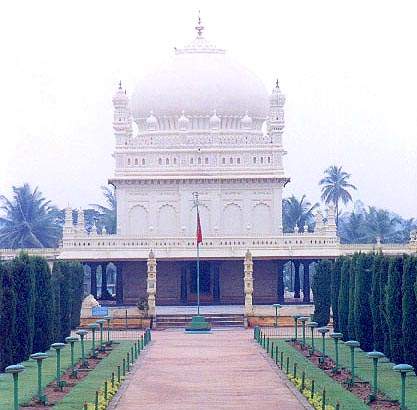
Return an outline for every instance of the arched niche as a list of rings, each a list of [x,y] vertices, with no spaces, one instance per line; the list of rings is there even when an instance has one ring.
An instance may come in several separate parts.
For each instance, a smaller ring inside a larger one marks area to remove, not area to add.
[[[130,235],[135,236],[144,236],[148,233],[149,221],[148,211],[144,206],[140,205],[135,205],[130,209],[129,214],[129,221],[128,230]]]
[[[272,234],[272,220],[271,209],[267,204],[263,203],[258,203],[253,207],[252,212],[252,219],[251,223],[252,227],[252,232],[255,234]]]
[[[229,203],[224,207],[223,212],[223,231],[224,235],[229,236],[241,235],[244,231],[242,209],[238,204],[234,203]]]
[[[165,204],[160,207],[158,213],[158,234],[162,236],[174,236],[178,235],[178,222],[177,213],[175,207],[169,204]]]

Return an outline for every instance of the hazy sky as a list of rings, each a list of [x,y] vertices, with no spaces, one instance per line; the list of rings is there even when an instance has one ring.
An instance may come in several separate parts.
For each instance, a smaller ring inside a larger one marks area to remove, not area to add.
[[[352,182],[359,187],[354,199],[396,211],[406,217],[417,217],[417,26],[412,1],[249,1],[84,1],[10,1],[2,5],[0,16],[1,61],[0,68],[0,139],[0,193],[10,194],[10,187],[26,181],[40,188],[45,195],[58,205],[84,206],[101,200],[100,185],[106,184],[113,171],[112,95],[120,78],[130,93],[142,74],[171,55],[175,45],[180,47],[194,39],[196,15],[200,8],[207,39],[224,49],[259,75],[270,90],[277,76],[287,97],[284,142],[287,151],[286,170],[292,181],[286,188],[285,195],[306,193],[310,200],[319,200],[320,193],[317,183],[328,164],[339,164],[352,174]]]

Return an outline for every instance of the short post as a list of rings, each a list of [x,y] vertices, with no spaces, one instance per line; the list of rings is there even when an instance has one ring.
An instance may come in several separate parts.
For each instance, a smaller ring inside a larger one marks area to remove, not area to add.
[[[295,379],[297,376],[297,363],[295,362],[293,366],[293,375]]]
[[[136,340],[134,343],[134,353],[135,361],[138,357],[138,350]]]
[[[56,381],[57,387],[59,387],[62,391],[63,385],[63,383],[61,383],[61,369],[60,365],[61,349],[65,348],[65,343],[55,343],[51,345],[51,349],[52,348],[56,350]]]
[[[326,354],[325,349],[326,351],[326,343],[325,339],[326,333],[330,332],[328,327],[321,327],[316,330],[321,334],[322,338],[322,354],[320,359],[321,363],[324,363],[324,361]]]
[[[131,362],[133,366],[134,360],[134,348],[132,344],[130,351],[131,349]]]
[[[287,355],[286,362],[286,374],[289,374],[289,358]]]
[[[117,367],[117,380],[119,384],[121,381],[121,368],[119,364]]]
[[[270,347],[270,339],[271,338],[267,337],[266,349],[267,353],[269,353]]]
[[[92,353],[92,357],[95,358],[97,357],[96,351],[95,340],[95,332],[98,330],[99,326],[97,323],[93,323],[87,326],[92,332],[92,345],[91,349]]]
[[[338,373],[339,369],[339,340],[342,339],[343,335],[344,334],[337,332],[335,332],[330,334],[330,337],[334,339],[335,347],[335,367],[333,370],[333,372]]]
[[[25,369],[23,365],[17,364],[18,365],[13,365],[6,367],[5,372],[6,373],[8,373],[12,374],[13,380],[14,403],[13,409],[15,410],[19,410],[19,406],[18,387],[18,375],[19,373],[24,371]]]
[[[414,370],[413,366],[406,364],[399,364],[394,366],[393,365],[393,370],[400,373],[401,377],[401,396],[400,409],[402,410],[406,410],[406,376],[408,372],[412,372]]]
[[[302,324],[302,344],[304,348],[306,345],[306,340],[305,329],[306,323],[310,318],[306,316],[302,316],[298,319]]]
[[[278,364],[278,352],[279,354],[278,350],[278,346],[276,344],[275,349],[275,362],[277,366]]]
[[[350,347],[351,353],[351,378],[348,384],[352,386],[354,384],[355,374],[355,356],[354,352],[355,348],[359,347],[360,345],[361,344],[357,341],[352,340],[345,342],[345,345]]]
[[[326,392],[325,388],[323,388],[322,395],[322,410],[325,410],[326,404]]]
[[[277,329],[278,325],[278,310],[282,307],[281,304],[273,304],[273,306],[275,309],[275,326]]]
[[[75,367],[74,350],[74,344],[79,340],[77,337],[73,336],[70,336],[65,338],[66,343],[70,343],[71,355],[71,368],[72,366],[71,376],[72,378],[76,378],[77,376],[77,371]]]
[[[123,369],[122,367],[123,371],[122,373],[123,377],[124,377],[126,373],[126,360],[127,359],[123,358]]]
[[[126,361],[127,365],[127,372],[131,371],[130,370],[130,355],[128,351],[127,353],[127,357]]]
[[[38,390],[38,401],[43,404],[47,404],[47,397],[43,394],[42,381],[42,362],[49,356],[45,353],[40,352],[30,355],[32,359],[36,360],[37,364],[37,368]]]
[[[81,348],[81,352],[82,360],[81,367],[83,368],[87,368],[88,366],[88,362],[85,357],[85,346],[84,339],[85,337],[88,333],[88,331],[83,329],[79,329],[81,330],[76,331],[76,334],[80,336]]]
[[[311,354],[314,354],[315,350],[314,332],[314,330],[318,325],[318,323],[313,321],[310,321],[306,323],[306,326],[310,328],[311,332]]]
[[[141,335],[141,348],[143,351],[144,347],[144,337],[145,336]]]
[[[282,371],[283,368],[283,360],[284,362],[283,355],[283,351],[281,351],[280,356],[280,365]]]
[[[105,316],[104,318],[107,322],[107,344],[110,345],[112,344],[112,340],[110,338],[110,326],[111,316]]]
[[[105,351],[104,342],[103,332],[104,328],[105,319],[100,319],[95,322],[99,325],[100,331],[100,346],[99,350],[102,352]]]
[[[305,388],[305,371],[302,372],[301,388],[301,389],[302,394]]]
[[[368,353],[367,352],[367,356],[373,360],[373,379],[372,392],[369,396],[369,402],[375,401],[377,397],[378,385],[377,373],[378,369],[378,361],[381,357],[382,358],[386,356],[381,352],[376,351],[372,351]]]
[[[105,402],[107,402],[108,396],[108,383],[106,379],[104,382],[104,396]]]
[[[298,339],[298,321],[300,317],[302,317],[303,316],[299,314],[295,314],[293,315],[294,323],[294,332],[295,338],[294,336],[294,341],[297,341]]]
[[[115,374],[116,373],[112,372],[111,379],[111,383],[112,389],[114,388],[115,380]]]
[[[95,393],[95,410],[98,410],[99,398],[99,393],[97,390]]]
[[[316,380],[312,379],[311,384],[311,394],[310,398],[312,399],[314,398],[315,390],[315,381]]]

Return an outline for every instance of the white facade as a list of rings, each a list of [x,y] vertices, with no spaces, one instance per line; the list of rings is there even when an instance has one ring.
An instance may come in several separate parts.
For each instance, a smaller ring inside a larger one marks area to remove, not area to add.
[[[171,62],[141,79],[130,101],[120,86],[113,99],[115,109],[114,126],[116,145],[114,155],[116,164],[114,177],[110,181],[116,188],[118,208],[118,234],[125,237],[140,238],[164,237],[177,238],[192,237],[195,233],[196,220],[192,192],[199,192],[201,220],[205,237],[247,237],[282,235],[282,189],[289,179],[284,174],[282,135],[284,127],[284,97],[277,84],[269,97],[263,83],[248,70],[231,60],[225,51],[209,44],[202,35],[202,26],[197,26],[198,36],[188,47],[176,50]],[[132,117],[137,127],[137,132],[132,132]]]

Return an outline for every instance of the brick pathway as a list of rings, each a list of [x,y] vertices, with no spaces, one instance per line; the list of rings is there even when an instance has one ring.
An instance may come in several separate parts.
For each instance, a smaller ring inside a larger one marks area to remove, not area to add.
[[[243,330],[222,330],[202,335],[188,334],[178,331],[167,331],[153,332],[153,341],[144,355],[137,363],[124,388],[115,409],[119,410],[154,409],[186,410],[217,409],[252,409],[267,410],[271,409],[296,410],[305,408],[277,374],[273,365],[262,355],[261,350],[251,340],[252,332]]]

